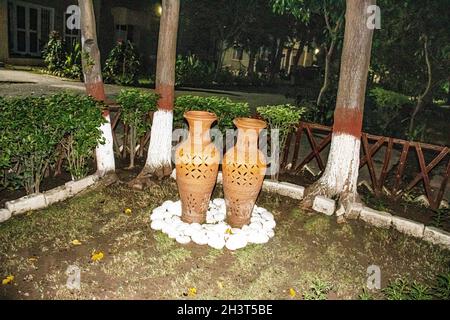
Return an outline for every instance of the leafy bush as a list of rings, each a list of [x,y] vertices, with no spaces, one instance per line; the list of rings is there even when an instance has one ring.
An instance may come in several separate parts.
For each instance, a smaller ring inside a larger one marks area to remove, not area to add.
[[[75,79],[79,79],[81,80],[83,75],[82,72],[81,48],[81,44],[78,41],[74,43],[74,45],[72,51],[66,53],[63,71],[64,76],[70,78]]]
[[[214,76],[214,66],[205,62],[201,61],[196,55],[189,55],[185,57],[178,55],[176,62],[176,86],[201,86],[206,85],[206,86],[211,84]]]
[[[133,44],[129,41],[123,42],[124,41],[119,41],[109,54],[105,64],[104,71],[103,69],[105,83],[106,82],[114,83],[122,85],[132,85],[136,83],[140,65],[139,56],[137,51]]]
[[[64,65],[65,59],[65,54],[64,45],[58,32],[54,31],[49,34],[49,40],[44,49],[43,52],[44,61],[47,67],[48,71],[52,72],[56,72],[61,71]]]
[[[174,115],[174,127],[182,127],[184,122],[183,116],[186,111],[195,110],[207,111],[215,113],[218,118],[218,127],[223,133],[226,129],[230,129],[234,127],[233,120],[238,117],[248,117],[250,114],[250,110],[247,103],[233,102],[228,98],[216,97],[212,96],[208,97],[203,97],[187,95],[176,98],[175,102]]]
[[[82,79],[81,50],[81,44],[78,42],[75,43],[71,51],[66,51],[64,43],[57,32],[53,31],[50,35],[49,40],[44,49],[43,52],[44,61],[47,67],[47,73],[62,77],[65,77],[75,79]]]
[[[368,111],[372,114],[365,118],[370,121],[369,126],[371,129],[377,133],[387,133],[388,128],[398,116],[403,106],[410,104],[409,98],[405,95],[378,87],[377,87],[369,91],[368,107],[369,106]]]
[[[64,132],[64,137],[60,143],[63,148],[67,162],[67,168],[73,179],[79,179],[85,177],[88,173],[88,161],[92,156],[93,151],[98,144],[103,142],[100,127],[105,121],[102,115],[101,109],[102,105],[90,97],[67,93],[60,93],[48,97],[47,102],[49,106],[54,105],[54,109],[59,108],[60,112],[56,115],[59,117],[55,120]]]
[[[275,129],[279,129],[280,146],[280,150],[284,150],[288,135],[295,129],[305,111],[305,108],[298,108],[289,104],[279,105],[258,107],[257,110],[258,114],[260,114],[262,118],[268,122],[269,127],[271,130]]]
[[[130,168],[134,167],[135,150],[137,145],[138,139],[144,135],[150,128],[151,124],[148,120],[149,112],[156,110],[158,95],[153,93],[148,93],[133,89],[121,90],[117,98],[117,102],[121,105],[121,117],[124,123],[130,127],[130,138],[129,142],[130,160]]]
[[[24,187],[28,194],[40,191],[40,185],[45,173],[50,166],[55,163],[58,157],[60,144],[64,147],[69,166],[69,170],[74,178],[78,178],[86,174],[86,160],[91,154],[92,149],[98,144],[101,135],[99,127],[103,120],[100,109],[96,107],[96,103],[92,98],[65,93],[45,97],[37,97],[13,98],[3,99],[0,105],[0,126],[2,130],[2,136],[0,140],[0,167],[4,173],[2,181],[3,187]]]

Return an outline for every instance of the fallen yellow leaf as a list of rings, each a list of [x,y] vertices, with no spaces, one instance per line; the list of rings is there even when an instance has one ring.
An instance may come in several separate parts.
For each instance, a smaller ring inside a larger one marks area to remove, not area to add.
[[[95,262],[98,261],[102,260],[104,257],[104,256],[103,252],[99,251],[100,252],[96,252],[95,249],[92,253],[91,260]]]
[[[290,288],[289,291],[289,295],[293,298],[295,298],[297,294],[295,290],[296,289]]]
[[[2,280],[2,285],[6,285],[10,283],[14,280],[14,276],[12,275],[7,276],[5,279]]]
[[[219,289],[223,289],[223,283],[219,281],[217,281],[217,286],[218,284]]]
[[[132,214],[132,210],[130,208],[126,208],[124,211],[125,214],[130,215]]]
[[[196,295],[197,293],[197,289],[195,288],[189,288],[188,291],[188,296],[192,296],[191,297]]]
[[[232,230],[233,229],[229,228],[227,229],[226,229],[225,233],[230,235],[233,234]]]
[[[75,239],[76,240],[71,241],[71,244],[77,246],[82,244],[79,240]]]

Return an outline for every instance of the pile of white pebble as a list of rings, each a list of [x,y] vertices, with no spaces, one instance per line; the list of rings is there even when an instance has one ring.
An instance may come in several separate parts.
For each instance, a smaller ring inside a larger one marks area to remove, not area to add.
[[[208,245],[219,250],[225,247],[231,250],[236,250],[244,247],[248,244],[262,244],[268,242],[274,235],[274,229],[276,225],[273,215],[265,209],[255,206],[251,218],[251,223],[240,228],[232,228],[225,222],[226,214],[225,199],[216,199],[210,202],[207,215],[206,223],[201,225],[197,223],[189,224],[182,221],[181,218],[182,211],[181,206],[181,201],[166,201],[159,207],[153,210],[151,217],[151,228],[155,230],[160,230],[171,238],[182,244],[186,244],[192,241],[199,245]]]

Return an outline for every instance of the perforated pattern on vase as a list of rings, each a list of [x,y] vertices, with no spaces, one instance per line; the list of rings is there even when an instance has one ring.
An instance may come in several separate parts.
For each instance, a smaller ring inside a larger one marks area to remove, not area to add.
[[[217,165],[217,161],[214,158],[214,152],[210,155],[193,155],[183,152],[183,150],[180,150],[180,155],[178,167],[183,178],[191,178],[197,180],[202,180],[211,179],[215,174],[215,170],[214,166]]]
[[[229,182],[232,184],[243,187],[248,186],[253,186],[257,184],[262,180],[262,176],[260,175],[261,169],[258,164],[238,164],[228,163],[227,165],[228,169],[226,173]]]

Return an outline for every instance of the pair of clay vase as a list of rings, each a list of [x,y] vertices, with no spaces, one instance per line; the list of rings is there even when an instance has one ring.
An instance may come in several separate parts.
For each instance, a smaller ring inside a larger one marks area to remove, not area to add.
[[[201,111],[189,111],[184,115],[189,125],[189,137],[177,148],[175,157],[177,182],[182,205],[182,221],[189,223],[204,223],[211,195],[216,182],[220,159],[220,152],[212,142],[209,132],[211,125],[218,119],[214,113]],[[233,227],[242,227],[250,222],[252,211],[261,188],[266,170],[266,162],[263,154],[258,148],[259,132],[267,126],[264,121],[248,118],[238,118],[233,121],[238,130],[237,144],[225,154],[222,164],[224,190],[227,212],[227,222]]]

